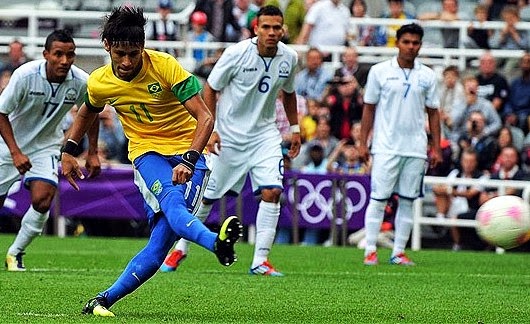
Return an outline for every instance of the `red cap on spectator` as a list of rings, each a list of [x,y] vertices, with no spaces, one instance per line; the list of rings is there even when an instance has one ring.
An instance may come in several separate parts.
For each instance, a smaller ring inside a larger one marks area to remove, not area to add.
[[[191,23],[194,23],[200,25],[206,25],[207,23],[207,16],[204,12],[200,11],[195,11],[191,16]]]

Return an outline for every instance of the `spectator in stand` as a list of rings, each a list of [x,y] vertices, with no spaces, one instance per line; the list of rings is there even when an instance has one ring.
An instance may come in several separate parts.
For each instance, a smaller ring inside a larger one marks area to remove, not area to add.
[[[517,148],[513,143],[513,139],[512,134],[509,127],[505,126],[500,130],[496,140],[497,143],[495,155],[496,157],[495,162],[490,170],[491,174],[497,173],[500,169],[502,164],[501,159],[502,152],[505,147],[514,147],[518,152],[521,152],[522,148]]]
[[[308,113],[300,118],[301,135],[303,143],[313,139],[315,135],[316,131],[317,124],[318,118],[318,114],[321,105],[319,101],[312,99],[307,99],[306,104]]]
[[[483,130],[485,135],[495,135],[502,126],[502,122],[500,116],[494,108],[491,102],[478,96],[478,82],[476,78],[472,76],[468,76],[463,79],[465,98],[460,98],[454,106],[451,115],[452,123],[451,140],[455,142],[467,131],[467,122],[472,112],[479,111],[485,119],[485,129]]]
[[[501,20],[501,15],[502,11],[505,7],[509,5],[513,5],[521,8],[529,4],[527,0],[481,0],[480,2],[484,4],[488,9],[488,20]]]
[[[519,154],[516,148],[512,146],[507,146],[502,149],[499,157],[500,159],[500,166],[499,170],[491,175],[490,179],[501,180],[514,180],[527,181],[529,176],[519,165]],[[480,202],[481,204],[494,197],[499,196],[499,193],[496,188],[487,188],[481,193]],[[513,195],[522,196],[522,190],[508,187],[506,187],[504,194],[507,195]]]
[[[24,46],[22,42],[18,40],[14,40],[9,44],[8,59],[5,63],[4,61],[0,71],[9,71],[12,73],[17,68],[23,64],[29,61],[28,57],[26,55],[24,50]]]
[[[353,141],[355,142],[356,146],[359,146],[361,138],[361,122],[359,121],[360,122],[355,122],[352,126],[350,131],[350,135]]]
[[[480,205],[480,195],[483,190],[481,186],[476,186],[456,185],[458,186],[448,187],[445,193],[442,191],[436,193],[440,195],[447,195],[450,205],[447,215],[449,219],[474,219],[477,211]],[[460,162],[460,168],[454,170],[448,175],[448,179],[464,178],[465,179],[486,179],[487,177],[478,167],[478,156],[481,154],[471,149],[466,149],[462,154]],[[453,243],[452,251],[457,251],[461,250],[461,229],[458,227],[451,227],[451,235]]]
[[[352,77],[356,80],[359,85],[361,90],[366,84],[368,72],[370,68],[370,65],[362,64],[358,63],[358,55],[357,51],[355,47],[346,47],[342,55],[342,66],[335,70],[334,77],[340,77],[338,78],[348,77]]]
[[[346,45],[348,37],[349,28],[351,15],[349,9],[345,6],[341,0],[321,0],[312,5],[306,14],[303,26],[296,42],[298,44],[306,44],[310,46],[319,48],[325,46],[341,46]],[[328,52],[323,52],[323,57],[327,61],[331,60],[331,56]]]
[[[218,48],[214,53],[213,55],[206,57],[200,65],[195,68],[194,73],[194,74],[205,82],[213,68],[224,51],[224,48]]]
[[[442,10],[438,12],[430,12],[422,14],[418,18],[421,20],[440,20],[446,22],[450,22],[462,20],[469,20],[470,18],[465,13],[459,12],[457,0],[442,0]],[[458,28],[440,28],[443,39],[443,48],[459,48],[459,32],[460,32]]]
[[[282,139],[284,143],[290,142],[292,133],[290,130],[290,124],[288,118],[286,114],[285,109],[283,102],[284,95],[283,91],[280,91],[276,100],[276,123],[280,132]],[[297,94],[296,96],[297,100],[297,104],[298,120],[302,120],[302,118],[308,114],[307,105],[305,98]]]
[[[372,25],[366,25],[355,23],[351,23],[350,28],[349,37],[351,46],[371,46],[375,45],[376,26]],[[365,0],[353,0],[350,7],[351,16],[354,18],[370,18],[367,14],[367,5]]]
[[[438,89],[440,100],[440,117],[442,124],[442,133],[445,137],[449,137],[452,129],[452,122],[451,115],[454,107],[460,99],[465,96],[464,88],[460,78],[460,73],[457,66],[452,65],[445,68],[443,72],[443,81]]]
[[[366,161],[361,161],[355,141],[351,139],[342,139],[337,145],[328,158],[326,167],[328,172],[344,175],[369,175],[370,173],[371,164],[370,160]]]
[[[286,43],[294,43],[298,37],[302,28],[305,19],[306,11],[303,0],[267,0],[266,3],[268,5],[272,5],[278,7],[284,14],[284,26],[285,30],[284,41]]]
[[[461,161],[461,156],[464,151],[468,149],[472,149],[477,152],[478,164],[478,170],[482,171],[489,172],[495,161],[497,149],[497,145],[496,138],[493,136],[485,133],[485,119],[484,114],[480,111],[472,111],[469,116],[466,122],[466,132],[458,139],[458,143],[460,155],[459,161]]]
[[[239,36],[235,38],[231,38],[228,34],[229,26],[237,33],[241,33],[241,28],[233,14],[234,7],[233,0],[198,0],[195,7],[194,11],[201,11],[205,13],[209,19],[207,22],[207,29],[215,38],[218,42],[233,42],[239,40]]]
[[[433,166],[430,164],[426,171],[426,175],[433,176],[446,177],[453,168],[453,154],[451,146],[451,142],[447,139],[442,137],[440,141],[440,148],[442,152],[442,161],[439,165]],[[434,201],[436,209],[436,218],[441,219],[445,218],[446,215],[449,208],[449,200],[447,195],[444,195],[447,191],[447,187],[443,185],[434,185],[432,189],[434,196]],[[429,161],[433,158],[434,152],[432,144],[432,135],[428,133],[428,147],[427,156]],[[439,194],[441,191],[443,194]]]
[[[402,26],[400,25],[389,25],[387,26],[380,26],[377,30],[376,35],[376,39],[374,45],[379,46],[395,47],[396,43],[396,34],[397,30]],[[388,0],[388,7],[389,11],[381,16],[381,18],[404,19],[413,19],[416,17],[412,14],[408,13],[404,11],[404,0]]]
[[[177,22],[169,19],[169,15],[171,14],[173,7],[172,0],[159,0],[157,10],[159,15],[158,19],[150,21],[146,26],[146,39],[152,40],[165,41],[175,41],[180,40],[180,28]],[[174,55],[176,58],[178,55],[178,49],[174,48],[160,48],[156,50],[165,52]]]
[[[190,19],[191,30],[187,34],[186,41],[191,42],[201,42],[205,43],[214,41],[213,35],[206,30],[207,21],[208,21],[207,17],[205,13],[200,11],[196,11],[191,14]],[[209,51],[202,49],[193,49],[193,58],[197,64],[202,64],[205,59],[209,56]]]
[[[255,6],[251,6],[251,0],[234,0],[234,5],[233,14],[240,27],[239,31],[234,30],[231,26],[227,26],[229,38],[238,39],[245,39],[251,37],[251,24],[252,20],[256,17],[257,12],[255,9],[260,10]]]
[[[362,93],[360,89],[360,86],[355,78],[351,76],[339,78],[337,77],[332,81],[329,93],[326,97],[325,100],[330,108],[330,123],[333,135],[339,139],[351,138],[350,131],[353,123],[361,120],[362,116],[363,106]]]
[[[486,22],[488,17],[488,9],[486,5],[482,4],[478,4],[474,10],[474,14],[475,18],[473,22],[471,22],[467,30],[467,38],[465,43],[466,47],[471,48],[490,49],[490,39],[494,32],[494,30],[481,28],[484,22]]]
[[[122,126],[118,119],[115,109],[111,106],[107,105],[99,115],[99,121],[100,125],[99,130],[99,138],[98,147],[101,143],[102,152],[103,150],[105,159],[122,163],[129,163],[127,156],[128,153],[127,148],[127,140],[124,134]]]
[[[318,120],[316,134],[312,140],[307,142],[302,145],[299,156],[294,159],[292,165],[293,169],[301,169],[302,166],[307,165],[310,161],[310,156],[309,152],[311,147],[317,144],[323,148],[324,158],[327,158],[336,146],[338,144],[339,140],[331,134],[331,130],[329,122],[327,118],[319,117]]]
[[[522,57],[519,64],[521,72],[521,76],[513,80],[510,86],[510,93],[507,99],[504,110],[504,117],[506,122],[510,125],[516,126],[523,130],[525,134],[529,133],[530,129],[530,53],[526,52]]]
[[[507,50],[527,50],[529,45],[528,30],[518,29],[517,26],[520,20],[519,10],[517,6],[510,6],[503,7],[501,14],[502,18],[505,23],[505,27],[497,32],[492,43],[492,47]],[[514,58],[512,59],[509,58],[504,60],[504,71],[505,75],[509,75],[512,70],[517,64],[518,60]]]
[[[323,54],[318,48],[310,48],[306,54],[306,59],[305,68],[300,71],[296,74],[295,83],[296,92],[307,99],[314,99],[322,102],[322,100],[329,82],[332,77],[323,67]]]
[[[12,75],[12,73],[10,70],[6,69],[7,70],[1,70],[0,68],[0,94],[2,93],[7,86]]]
[[[479,72],[476,76],[479,85],[478,90],[478,96],[490,101],[499,115],[503,114],[504,105],[509,95],[509,87],[506,78],[497,72],[497,65],[495,57],[488,51],[481,56],[479,60]]]

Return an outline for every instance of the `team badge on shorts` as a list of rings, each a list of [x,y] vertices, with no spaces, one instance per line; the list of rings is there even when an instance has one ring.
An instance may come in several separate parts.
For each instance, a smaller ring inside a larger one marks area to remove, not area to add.
[[[163,188],[161,183],[160,180],[156,180],[151,187],[150,190],[153,194],[157,196],[161,193]]]

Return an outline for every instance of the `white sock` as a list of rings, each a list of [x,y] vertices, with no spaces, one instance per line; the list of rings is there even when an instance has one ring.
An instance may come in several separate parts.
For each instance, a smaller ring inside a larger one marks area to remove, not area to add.
[[[256,240],[252,265],[251,268],[255,268],[267,260],[269,254],[275,237],[276,229],[280,213],[280,204],[276,203],[261,201],[258,210],[256,220]]]
[[[49,216],[49,210],[45,213],[41,213],[37,211],[31,205],[23,217],[21,223],[21,227],[13,243],[8,250],[8,254],[15,255],[19,253],[24,251],[26,247],[30,244],[35,237],[41,234],[44,227]]]
[[[212,208],[213,208],[213,204],[204,204],[202,201],[199,208],[195,214],[196,217],[202,222],[204,222],[208,217]],[[185,255],[188,254],[189,249],[190,241],[187,240],[182,238],[182,239],[178,240],[176,245],[175,246],[174,250],[181,250]]]
[[[365,257],[372,252],[375,252],[377,249],[376,245],[381,226],[384,216],[384,210],[387,203],[386,201],[379,201],[371,199],[367,208],[365,216],[366,242],[365,253]]]
[[[399,198],[398,203],[398,208],[396,213],[395,224],[395,230],[394,247],[392,252],[392,256],[394,256],[405,251],[406,245],[409,239],[413,224],[413,216],[412,211],[413,201],[407,199]]]

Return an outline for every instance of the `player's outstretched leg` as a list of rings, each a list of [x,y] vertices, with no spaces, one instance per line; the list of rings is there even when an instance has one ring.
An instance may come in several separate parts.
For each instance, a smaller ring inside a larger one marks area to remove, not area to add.
[[[98,296],[89,300],[84,307],[82,311],[82,314],[92,314],[97,316],[106,317],[113,317],[116,315],[107,309],[106,301],[105,301],[104,297]]]
[[[215,243],[214,251],[220,263],[225,266],[229,266],[237,261],[237,256],[234,250],[234,245],[242,235],[242,226],[239,220],[236,216],[230,216],[224,221],[222,225]]]

